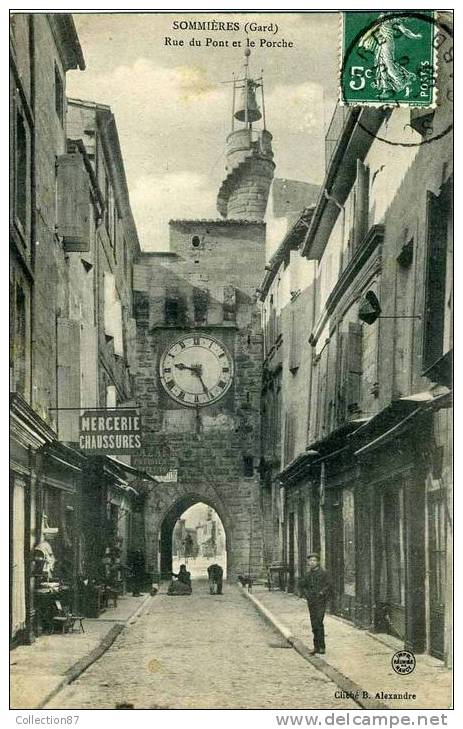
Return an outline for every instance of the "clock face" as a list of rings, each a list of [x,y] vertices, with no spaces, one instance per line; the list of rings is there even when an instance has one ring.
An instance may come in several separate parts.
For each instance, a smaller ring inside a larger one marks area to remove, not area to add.
[[[183,335],[162,354],[160,365],[160,375],[162,384],[169,395],[178,402],[184,405],[193,407],[209,405],[218,401],[227,391],[231,385],[233,374],[233,365],[231,357],[225,347],[218,340],[208,335]]]

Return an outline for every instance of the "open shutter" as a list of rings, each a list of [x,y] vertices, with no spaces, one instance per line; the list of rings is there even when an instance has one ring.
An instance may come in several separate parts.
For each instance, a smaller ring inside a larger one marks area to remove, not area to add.
[[[293,373],[299,368],[301,359],[301,339],[298,325],[299,321],[299,306],[295,302],[289,312],[290,316],[290,323],[289,364],[289,368]]]
[[[336,405],[336,420],[338,424],[344,422],[346,410],[346,380],[347,366],[348,344],[348,336],[347,332],[338,331],[337,361]]]
[[[347,363],[346,384],[346,416],[348,417],[359,409],[361,397],[362,354],[362,325],[357,323],[350,323],[348,333]]]
[[[369,167],[364,164],[361,160],[357,160],[357,172],[356,187],[354,217],[354,237],[353,246],[354,250],[359,246],[365,237],[368,230],[369,196]]]
[[[57,160],[57,234],[63,238],[66,251],[71,252],[75,251],[86,252],[90,250],[90,203],[89,180],[80,152],[59,156]]]
[[[424,323],[424,335],[423,364],[425,368],[435,363],[443,353],[443,344],[445,321],[446,274],[447,254],[447,222],[449,214],[449,202],[444,195],[437,196],[428,190],[427,197],[427,259],[426,282],[426,299]]]
[[[112,273],[104,271],[104,330],[107,337],[115,337],[115,326],[114,307],[116,298],[115,285],[115,278]]]
[[[80,323],[66,318],[59,318],[57,324],[58,372],[58,408],[77,408],[81,405],[80,394]],[[59,441],[78,442],[78,410],[66,411],[61,410],[57,412],[58,426]]]

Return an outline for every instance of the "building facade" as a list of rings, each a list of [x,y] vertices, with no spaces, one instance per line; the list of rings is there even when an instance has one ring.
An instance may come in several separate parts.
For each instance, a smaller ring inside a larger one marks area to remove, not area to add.
[[[277,434],[265,429],[263,459],[271,449],[279,451],[281,468],[272,474],[274,492],[264,532],[270,538],[265,551],[284,564],[287,590],[296,590],[308,550],[317,550],[333,581],[332,611],[363,628],[394,635],[414,652],[427,652],[450,663],[452,498],[451,467],[452,241],[452,151],[450,102],[446,99],[427,115],[408,109],[378,109],[337,107],[327,136],[327,173],[303,241],[293,253],[315,266],[305,279],[311,292],[303,306],[301,367],[307,369],[295,412],[297,427],[292,419],[291,381],[293,369],[283,353],[291,352],[292,322],[281,316],[271,355],[277,357],[280,370]],[[267,328],[278,314],[273,288],[284,279],[276,261],[263,284],[264,323]],[[442,59],[439,69],[444,96],[449,65]],[[424,144],[429,127],[431,121],[436,139]],[[263,408],[267,407],[268,393],[264,390]]]
[[[79,414],[84,408],[113,407],[132,402],[134,321],[132,313],[131,266],[140,249],[130,206],[115,122],[109,107],[66,99],[66,71],[86,68],[71,14],[13,14],[10,29],[10,62],[11,82],[10,113],[11,146],[10,273],[11,334],[10,347],[10,402],[11,634],[12,644],[33,640],[43,629],[44,616],[57,596],[68,606],[78,606],[81,580],[103,578],[105,549],[116,547],[121,561],[127,562],[138,530],[141,494],[147,481],[126,462],[86,453],[79,448]]]
[[[65,117],[66,113],[65,80],[67,70],[86,67],[71,16],[58,14],[49,15],[14,14],[10,23],[10,303],[11,310],[10,373],[10,461],[11,571],[10,635],[13,643],[31,640],[36,626],[35,576],[34,547],[43,542],[49,494],[60,493],[63,497],[59,516],[69,524],[72,520],[76,490],[75,473],[82,473],[79,456],[57,445],[55,413],[51,411],[57,386],[57,369],[56,331],[67,294],[67,265],[63,246],[56,233],[57,214],[55,202],[56,160],[66,149]],[[64,555],[66,547],[63,543],[61,565],[66,572],[67,564]]]

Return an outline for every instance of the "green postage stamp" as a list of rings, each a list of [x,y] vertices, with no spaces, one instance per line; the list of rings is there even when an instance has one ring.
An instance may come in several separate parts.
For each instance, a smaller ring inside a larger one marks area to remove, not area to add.
[[[360,12],[344,12],[342,27],[342,48],[340,82],[340,102],[346,105],[370,105],[374,106],[393,105],[424,107],[434,107],[436,102],[435,12],[431,10],[418,11]]]

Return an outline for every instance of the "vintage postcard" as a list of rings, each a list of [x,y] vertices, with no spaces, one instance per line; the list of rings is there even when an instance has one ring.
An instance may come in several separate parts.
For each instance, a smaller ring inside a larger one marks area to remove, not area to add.
[[[443,721],[453,705],[453,496],[452,473],[453,231],[453,12],[440,10],[339,10],[308,11],[44,12],[19,10],[10,12],[10,702],[27,724],[30,710],[63,710],[69,721],[81,709],[265,709],[328,717],[338,712],[414,712]]]

